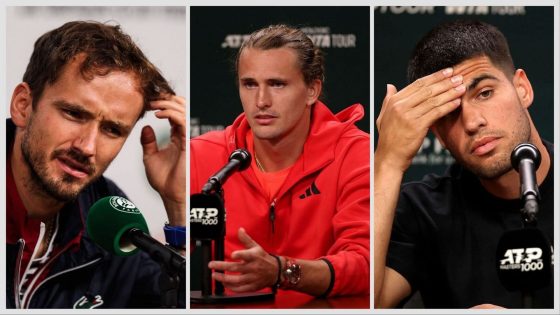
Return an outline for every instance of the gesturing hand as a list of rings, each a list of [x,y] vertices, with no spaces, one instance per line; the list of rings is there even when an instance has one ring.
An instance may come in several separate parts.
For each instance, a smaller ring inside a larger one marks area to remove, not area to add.
[[[141,137],[141,141],[143,149],[143,160],[148,180],[151,186],[160,194],[167,212],[170,225],[184,226],[186,221],[186,128],[185,99],[179,96],[170,95],[164,99],[151,102],[151,108],[156,110],[155,116],[160,119],[167,119],[171,127],[170,143],[166,146],[162,148],[158,148],[154,131],[150,126],[145,126],[142,130]]]
[[[393,85],[387,84],[387,93],[383,102],[381,111],[376,121],[376,125],[379,133],[378,145],[376,151],[376,159],[384,159],[384,166],[393,166],[400,171],[404,172],[410,164],[414,156],[420,147],[430,127],[440,118],[451,112],[460,106],[460,98],[465,92],[465,87],[462,83],[463,79],[460,75],[451,77],[454,69],[449,68],[421,78],[399,91]]]
[[[238,237],[246,249],[234,251],[231,258],[238,261],[211,261],[208,265],[209,268],[224,272],[228,272],[228,274],[217,272],[212,273],[213,279],[222,282],[225,287],[235,292],[243,292],[254,291],[269,287],[276,283],[278,271],[278,264],[276,259],[270,255],[248,235],[244,229],[240,228],[238,232]]]

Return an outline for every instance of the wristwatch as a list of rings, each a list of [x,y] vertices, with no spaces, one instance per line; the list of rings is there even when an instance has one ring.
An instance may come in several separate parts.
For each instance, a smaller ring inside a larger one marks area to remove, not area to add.
[[[302,274],[302,270],[301,265],[291,258],[285,257],[286,263],[282,270],[283,280],[281,284],[280,283],[280,288],[285,289],[290,289],[296,287],[299,282],[300,282]]]

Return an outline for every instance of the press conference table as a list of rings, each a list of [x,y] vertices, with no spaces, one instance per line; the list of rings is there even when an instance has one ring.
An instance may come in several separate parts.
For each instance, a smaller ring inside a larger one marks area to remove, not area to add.
[[[191,309],[255,309],[292,309],[296,308],[313,309],[368,309],[370,306],[370,295],[360,296],[350,296],[326,298],[318,298],[306,294],[293,291],[287,291],[279,290],[274,299],[264,301],[240,303],[201,304],[195,304],[191,303]]]

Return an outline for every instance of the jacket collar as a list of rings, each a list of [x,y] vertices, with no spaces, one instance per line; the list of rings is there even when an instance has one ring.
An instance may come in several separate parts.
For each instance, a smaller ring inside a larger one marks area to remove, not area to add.
[[[301,178],[318,171],[331,163],[334,159],[336,146],[342,136],[351,129],[357,129],[353,124],[364,116],[364,110],[361,104],[355,104],[343,110],[337,114],[333,114],[324,103],[317,101],[312,110],[311,115],[311,124],[310,131],[304,145],[303,152],[294,165],[293,169],[279,193],[280,196]],[[226,143],[229,152],[239,148],[243,148],[247,149],[246,137],[250,127],[244,112],[236,118],[232,125],[227,127],[225,131]],[[256,182],[256,177],[250,168],[246,171],[241,173],[249,182]]]
[[[77,249],[80,244],[80,240],[85,228],[83,215],[84,211],[81,209],[82,205],[82,196],[85,192],[81,192],[77,199],[67,204],[60,210],[59,225],[59,232],[56,237],[59,248],[66,248]],[[6,125],[7,137],[6,141],[7,147],[7,152],[11,152],[14,142],[16,128],[11,119],[6,119]],[[11,216],[16,220],[21,220],[25,219],[25,213],[12,213]],[[15,196],[17,201],[23,206],[19,200],[16,191]],[[11,182],[9,185],[11,184],[15,190],[15,183]],[[6,161],[10,173],[9,161]],[[19,234],[15,231],[12,231],[14,235]],[[8,174],[8,179],[11,179],[11,174]],[[14,225],[12,226],[24,226],[20,224],[18,225]],[[87,186],[86,190],[90,188]],[[19,235],[23,235],[20,232]],[[8,155],[9,160],[10,155]]]

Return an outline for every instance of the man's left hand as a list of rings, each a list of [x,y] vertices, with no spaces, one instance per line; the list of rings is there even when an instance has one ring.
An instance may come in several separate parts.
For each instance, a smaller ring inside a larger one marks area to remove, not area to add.
[[[225,287],[235,292],[243,292],[256,291],[274,285],[276,282],[278,274],[278,263],[276,259],[268,253],[248,235],[244,229],[240,228],[238,232],[238,237],[246,249],[242,250],[234,251],[231,256],[235,261],[228,262],[222,261],[211,261],[208,265],[209,268],[224,272],[232,272],[236,274],[226,274],[219,272],[213,272],[212,277],[216,280],[222,282]]]
[[[160,194],[167,212],[170,225],[180,226],[184,226],[186,221],[186,117],[185,110],[186,104],[185,99],[179,96],[169,95],[163,99],[151,102],[151,109],[156,110],[155,115],[158,119],[166,119],[170,122],[171,130],[170,141],[168,145],[162,148],[158,148],[154,131],[150,126],[146,126],[142,129],[141,136],[141,141],[143,149],[143,160],[148,180],[151,186]]]

